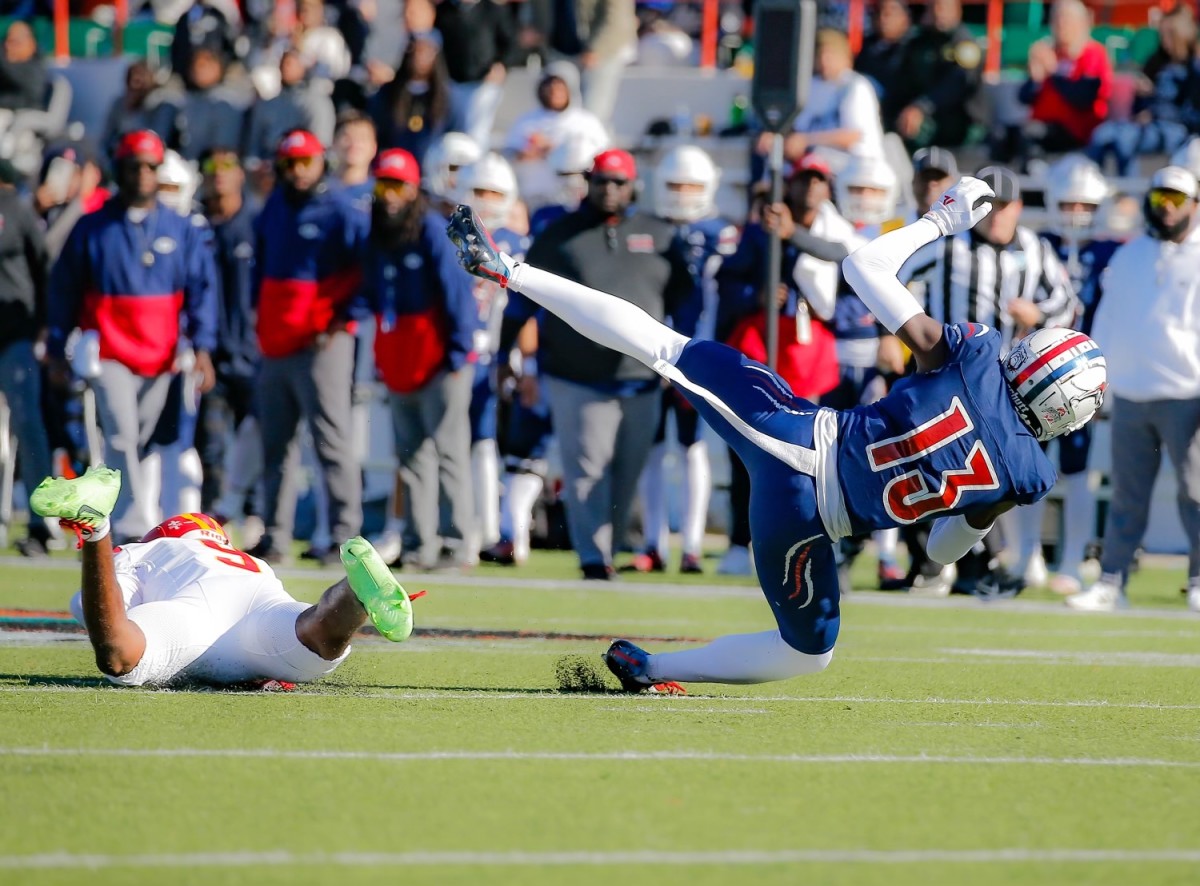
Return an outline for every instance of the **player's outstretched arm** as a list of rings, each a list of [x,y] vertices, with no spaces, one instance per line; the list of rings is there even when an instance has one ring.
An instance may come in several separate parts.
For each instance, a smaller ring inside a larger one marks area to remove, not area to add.
[[[854,252],[842,264],[845,277],[860,298],[882,324],[901,339],[911,349],[921,372],[936,369],[946,361],[946,348],[942,324],[931,318],[896,276],[906,260],[920,248],[942,236],[952,235],[968,230],[991,211],[994,191],[981,180],[968,176],[962,178],[920,219],[910,225],[882,235]]]

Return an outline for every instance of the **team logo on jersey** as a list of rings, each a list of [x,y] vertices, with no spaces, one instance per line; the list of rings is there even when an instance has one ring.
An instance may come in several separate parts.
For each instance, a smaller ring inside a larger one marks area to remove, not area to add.
[[[649,234],[630,234],[626,236],[626,248],[631,253],[647,254],[655,252],[655,246],[653,236]]]
[[[320,235],[320,229],[316,224],[310,223],[302,224],[298,229],[298,233],[301,238],[309,240],[317,239]]]
[[[153,247],[154,251],[162,255],[167,255],[173,253],[177,247],[176,241],[172,237],[163,236],[156,239],[153,243]]]

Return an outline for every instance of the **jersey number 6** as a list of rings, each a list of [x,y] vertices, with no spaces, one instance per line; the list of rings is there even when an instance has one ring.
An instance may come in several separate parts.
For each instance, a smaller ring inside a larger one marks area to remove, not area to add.
[[[223,555],[215,558],[217,562],[237,568],[256,573],[261,571],[258,565],[252,557],[245,553],[210,540],[204,539],[201,543]]]
[[[916,523],[937,513],[957,507],[965,491],[998,489],[999,481],[989,455],[982,441],[978,440],[967,454],[964,467],[942,471],[940,488],[930,491],[920,471],[909,471],[889,481],[883,492],[884,505],[888,515],[901,524]],[[921,459],[974,430],[974,424],[959,399],[955,396],[948,410],[903,435],[875,443],[868,447],[868,459],[873,471],[877,472]]]

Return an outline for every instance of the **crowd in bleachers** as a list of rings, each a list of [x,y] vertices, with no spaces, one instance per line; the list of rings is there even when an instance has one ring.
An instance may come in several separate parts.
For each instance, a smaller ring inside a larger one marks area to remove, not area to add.
[[[293,535],[311,536],[309,557],[335,561],[338,543],[368,527],[395,564],[424,569],[524,563],[534,541],[573,545],[585,578],[606,579],[617,569],[703,571],[705,527],[720,526],[730,538],[719,571],[750,574],[749,480],[735,453],[715,453],[697,415],[645,368],[615,360],[518,296],[466,276],[442,230],[455,202],[473,203],[509,253],[634,301],[687,334],[719,339],[765,361],[767,310],[781,313],[778,367],[798,396],[843,410],[876,399],[913,367],[842,280],[839,260],[872,236],[920,215],[960,173],[980,174],[995,188],[999,209],[980,229],[916,258],[901,276],[938,320],[995,324],[1012,341],[1045,324],[1090,329],[1103,291],[1101,272],[1119,244],[1181,206],[1192,216],[1200,170],[1200,69],[1194,8],[1184,2],[1160,16],[1160,45],[1135,74],[1133,104],[1114,115],[1114,69],[1083,2],[1059,0],[1048,9],[1049,39],[1033,42],[1015,98],[1025,116],[1000,113],[983,74],[984,48],[965,24],[959,0],[872,3],[861,50],[836,26],[818,31],[810,98],[786,135],[759,134],[743,101],[717,122],[668,106],[652,134],[612,130],[619,85],[631,66],[683,69],[695,64],[699,21],[691,5],[629,0],[385,0],[280,4],[208,0],[179,6],[168,65],[132,58],[100,131],[51,132],[22,126],[22,114],[45,113],[54,78],[30,27],[18,17],[7,26],[0,58],[0,378],[22,486],[101,458],[126,476],[113,525],[118,539],[137,539],[166,513],[200,509],[245,527],[252,553],[274,562],[288,558]],[[1045,580],[1042,509],[1026,508],[987,543],[955,567],[929,563],[920,530],[876,534],[881,588],[1005,595]],[[1055,588],[1077,593],[1099,536],[1085,435],[1076,433],[1074,462],[1064,445]],[[742,144],[750,173],[744,212],[725,219],[717,209],[723,171],[689,136]],[[1194,561],[1200,560],[1200,455],[1179,450],[1180,509]],[[1177,171],[1134,193],[1117,193],[1105,176],[1138,174],[1138,158],[1175,156]],[[507,80],[532,65],[535,105],[498,129]],[[775,138],[783,138],[784,199],[771,203],[765,162]],[[59,542],[55,528],[34,520],[19,550],[38,557]],[[728,513],[709,518],[715,464],[729,462]],[[779,290],[764,292],[770,236],[784,240]],[[1165,400],[1200,400],[1200,372],[1185,371]],[[1193,304],[1171,320],[1200,343],[1200,314]],[[36,14],[36,4],[2,3],[0,14]],[[841,544],[846,572],[866,539]],[[681,560],[669,557],[670,524],[681,531]],[[396,465],[395,483],[372,484],[380,465]],[[1141,531],[1113,500],[1126,535]],[[1188,568],[1200,608],[1200,561]],[[838,21],[838,4],[824,4],[823,22]],[[1158,238],[1189,244],[1187,230]],[[314,478],[297,514],[304,477]]]

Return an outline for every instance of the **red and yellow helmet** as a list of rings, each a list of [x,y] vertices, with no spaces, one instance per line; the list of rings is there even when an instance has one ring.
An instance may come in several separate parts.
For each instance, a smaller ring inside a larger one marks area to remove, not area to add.
[[[143,543],[164,538],[188,539],[201,541],[208,540],[227,547],[231,545],[231,541],[218,521],[207,515],[200,513],[185,513],[168,518],[148,532],[142,539]]]

